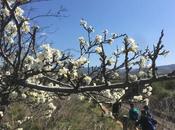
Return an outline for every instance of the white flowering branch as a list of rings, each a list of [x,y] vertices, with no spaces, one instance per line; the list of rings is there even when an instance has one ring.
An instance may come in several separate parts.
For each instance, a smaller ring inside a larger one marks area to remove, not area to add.
[[[25,82],[26,81],[20,80],[19,81],[19,85],[20,85],[33,89],[45,91],[51,92],[66,93],[79,93],[95,91],[99,92],[107,89],[112,89],[121,88],[130,87],[140,84],[138,85],[150,84],[154,82],[156,82],[164,80],[168,80],[175,79],[175,76],[160,76],[155,79],[151,78],[145,79],[140,80],[127,83],[116,83],[106,86],[106,84],[99,85],[95,86],[80,86],[78,89],[63,87],[58,88],[54,87],[56,88],[52,88],[42,85],[37,85]]]
[[[32,19],[26,17],[24,11],[21,7],[21,5],[30,3],[33,0],[13,0],[15,1],[7,0],[3,0],[0,4],[0,37],[0,82],[0,105],[8,105],[12,98],[16,98],[20,95],[23,97],[37,97],[37,102],[42,103],[48,102],[53,110],[57,109],[50,100],[46,100],[50,97],[67,96],[71,94],[83,94],[86,96],[91,96],[99,102],[103,102],[100,97],[112,100],[110,101],[119,100],[143,100],[151,95],[152,88],[146,84],[152,85],[150,84],[154,82],[165,80],[175,79],[174,75],[161,76],[156,74],[157,69],[156,64],[157,58],[168,53],[168,51],[164,50],[164,46],[162,43],[162,39],[164,35],[162,30],[158,43],[153,48],[152,52],[148,47],[143,51],[140,50],[135,40],[126,34],[109,34],[108,30],[105,30],[102,35],[97,35],[93,37],[94,28],[83,19],[80,22],[81,27],[87,32],[87,40],[83,37],[79,37],[80,53],[79,57],[74,57],[59,50],[51,47],[49,43],[43,44],[39,47],[37,47],[38,42],[37,35],[39,31],[39,27],[30,24],[30,20],[45,16],[60,16],[60,13],[56,14],[50,14],[42,15],[31,18]],[[112,46],[115,44],[115,40],[120,40],[121,38],[124,42],[120,45],[116,45],[119,47],[111,55],[107,53],[106,46]],[[96,60],[98,64],[91,63],[90,61],[95,58],[94,55],[98,57]],[[151,66],[147,67],[149,61],[151,61]],[[132,71],[136,71],[134,75]]]

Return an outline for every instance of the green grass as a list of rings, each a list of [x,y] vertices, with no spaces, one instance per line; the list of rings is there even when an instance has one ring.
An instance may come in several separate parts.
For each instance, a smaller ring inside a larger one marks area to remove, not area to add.
[[[170,97],[174,96],[175,94],[175,80],[170,80],[168,81],[162,81],[154,83],[153,84],[153,95],[161,99],[163,98]]]
[[[121,127],[117,125],[116,121],[112,120],[111,118],[103,117],[100,109],[97,104],[90,103],[87,101],[81,101],[74,96],[69,100],[58,100],[57,103],[58,107],[59,105],[59,109],[54,112],[53,117],[49,119],[35,118],[23,124],[22,127],[26,130],[121,130]],[[17,103],[10,107],[6,116],[6,121],[10,121],[8,122],[13,126],[15,126],[13,121],[21,119],[27,115],[30,115],[31,113],[29,109],[26,104],[18,103]],[[38,112],[38,117],[40,117],[39,114],[43,114]],[[11,128],[12,129],[15,127]]]

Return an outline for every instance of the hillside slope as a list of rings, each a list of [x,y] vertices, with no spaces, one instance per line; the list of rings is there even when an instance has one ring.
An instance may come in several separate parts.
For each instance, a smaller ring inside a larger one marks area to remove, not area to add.
[[[76,96],[72,96],[72,98],[70,99],[62,100],[58,100],[57,103],[58,108],[57,109],[53,114],[54,116],[53,117],[49,119],[43,120],[40,116],[41,113],[36,113],[38,114],[37,118],[34,118],[22,124],[22,128],[25,130],[121,130],[121,129],[118,125],[117,127],[116,121],[106,117],[103,117],[101,111],[98,106],[94,104],[87,101],[80,101]],[[20,120],[26,115],[30,115],[30,113],[28,108],[26,104],[18,103],[17,103],[15,104],[9,108],[8,113],[7,115],[6,113],[6,120],[11,126],[12,127],[8,129],[13,129],[16,127],[14,121]]]

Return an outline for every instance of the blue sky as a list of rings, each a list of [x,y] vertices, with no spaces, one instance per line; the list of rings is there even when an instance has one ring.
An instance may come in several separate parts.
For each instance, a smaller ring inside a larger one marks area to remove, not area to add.
[[[108,29],[112,34],[113,32],[120,33],[126,33],[130,36],[134,38],[141,48],[143,48],[147,45],[151,46],[157,42],[160,35],[161,30],[164,29],[165,35],[163,41],[167,50],[171,50],[169,55],[158,60],[158,65],[173,64],[175,63],[175,27],[175,0],[51,0],[47,2],[34,3],[29,6],[35,8],[34,13],[33,11],[32,16],[44,13],[51,9],[55,12],[62,4],[68,11],[63,13],[69,17],[63,18],[44,18],[38,19],[38,23],[42,26],[51,26],[50,29],[46,30],[48,38],[48,41],[53,42],[53,46],[57,48],[62,50],[71,49],[78,49],[78,36],[86,36],[82,28],[80,27],[79,22],[81,18],[86,19],[89,23],[95,27],[95,34],[100,34],[104,29]],[[106,51],[110,52],[112,48],[108,47]],[[118,42],[113,44],[119,44]]]

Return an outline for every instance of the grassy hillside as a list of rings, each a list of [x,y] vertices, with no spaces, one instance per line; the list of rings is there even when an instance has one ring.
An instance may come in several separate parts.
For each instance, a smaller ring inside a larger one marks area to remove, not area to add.
[[[30,120],[21,125],[26,130],[121,130],[121,128],[117,125],[115,121],[109,118],[101,116],[101,112],[99,108],[95,105],[91,103],[88,103],[88,101],[81,101],[75,97],[73,96],[70,100],[66,99],[67,100],[58,100],[57,102],[58,108],[55,112],[53,117],[47,120],[40,118],[41,113],[37,113],[38,117]],[[15,103],[14,105],[10,107],[7,114],[6,115],[6,121],[8,121],[11,126],[12,127],[8,129],[14,129],[15,127],[15,123],[14,121],[20,120],[27,115],[30,115],[31,113],[29,109],[26,104],[19,103]],[[32,113],[35,114],[36,114],[36,113]]]
[[[155,96],[161,99],[163,98],[170,97],[175,97],[175,80],[170,80],[168,81],[162,81],[154,83],[153,86],[154,87],[153,92],[154,96]]]
[[[150,103],[152,109],[158,111],[158,115],[159,113],[159,112],[163,114],[164,119],[170,120],[174,122],[175,122],[175,80],[171,80],[167,81],[163,81],[159,82],[153,84],[153,94],[151,98]]]

